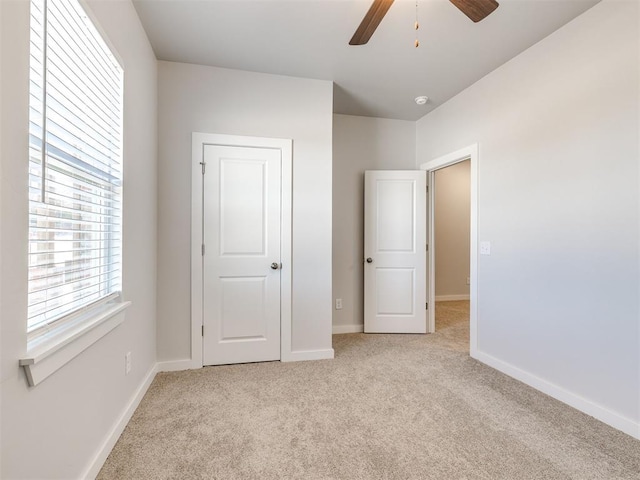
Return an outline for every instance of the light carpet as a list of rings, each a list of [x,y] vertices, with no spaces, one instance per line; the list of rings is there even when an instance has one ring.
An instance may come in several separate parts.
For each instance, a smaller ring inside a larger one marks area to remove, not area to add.
[[[384,335],[346,334],[333,336],[336,359],[293,363],[267,363],[212,367],[191,371],[158,374],[99,474],[99,479],[457,479],[517,480],[522,479],[640,479],[640,442],[468,357],[468,302],[443,302],[437,304],[437,333],[430,335]]]

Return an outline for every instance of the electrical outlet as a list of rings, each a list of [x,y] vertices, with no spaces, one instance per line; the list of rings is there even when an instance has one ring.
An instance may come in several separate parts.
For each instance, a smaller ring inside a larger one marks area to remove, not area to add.
[[[335,301],[335,309],[338,310],[342,309],[343,307],[342,303],[342,299],[341,298],[337,298]]]
[[[125,375],[128,375],[131,371],[131,352],[127,352],[125,355]]]
[[[470,277],[466,277],[466,285],[470,285]]]
[[[487,241],[484,241],[480,242],[480,255],[491,255],[491,242]]]

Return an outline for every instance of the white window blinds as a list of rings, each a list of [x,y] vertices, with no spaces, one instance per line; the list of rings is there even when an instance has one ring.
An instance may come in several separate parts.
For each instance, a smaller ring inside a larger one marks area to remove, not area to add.
[[[39,329],[94,303],[117,294],[121,288],[121,195],[122,159],[123,71],[77,0],[31,0],[30,116],[29,163],[29,244],[28,332]]]

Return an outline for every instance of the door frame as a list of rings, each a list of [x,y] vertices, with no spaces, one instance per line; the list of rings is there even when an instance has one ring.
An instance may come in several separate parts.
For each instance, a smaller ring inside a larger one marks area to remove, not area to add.
[[[192,160],[191,164],[192,176],[191,189],[192,193],[191,220],[191,368],[203,368],[203,340],[202,329],[204,322],[203,293],[204,279],[202,247],[204,243],[203,232],[204,213],[203,204],[203,168],[202,163],[205,145],[214,145],[276,149],[281,151],[281,244],[280,333],[280,361],[288,361],[291,356],[291,344],[292,322],[291,312],[292,296],[292,139],[284,139],[192,132]]]
[[[428,332],[435,332],[435,251],[436,247],[435,242],[435,190],[434,186],[435,176],[435,171],[466,160],[470,160],[470,356],[475,357],[478,350],[478,273],[477,265],[478,259],[478,160],[479,147],[477,143],[421,164],[419,168],[427,171],[427,181],[429,186],[427,215],[428,231],[428,293],[427,297],[434,307],[428,310]]]

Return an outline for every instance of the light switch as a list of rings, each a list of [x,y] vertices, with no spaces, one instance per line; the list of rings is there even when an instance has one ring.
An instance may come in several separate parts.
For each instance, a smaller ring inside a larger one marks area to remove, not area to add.
[[[488,241],[483,241],[481,242],[480,243],[480,254],[483,255],[491,255],[491,243]]]

